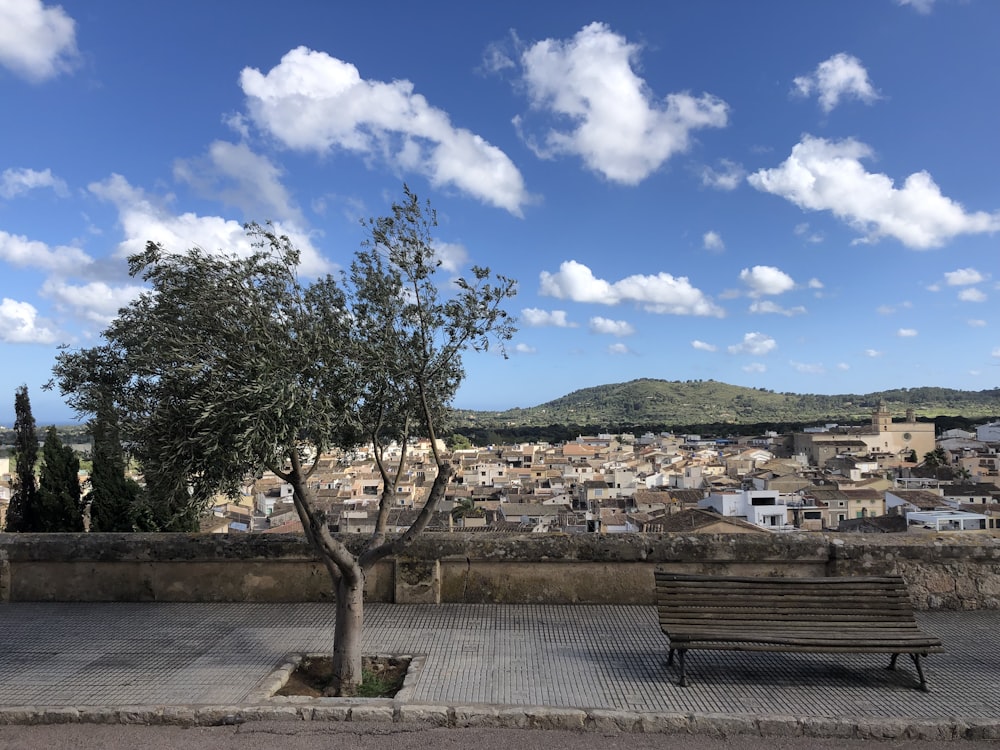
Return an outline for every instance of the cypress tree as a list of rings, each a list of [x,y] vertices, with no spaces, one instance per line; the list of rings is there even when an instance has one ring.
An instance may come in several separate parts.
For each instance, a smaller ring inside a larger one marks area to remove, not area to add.
[[[47,431],[43,451],[43,460],[38,494],[41,526],[40,531],[51,532],[83,532],[83,522],[79,476],[79,459],[71,447],[62,443],[54,426],[50,426]]]
[[[93,439],[93,468],[91,478],[91,490],[88,496],[90,507],[90,532],[129,532],[135,529],[136,506],[141,489],[137,483],[125,475],[126,464],[121,443],[117,415],[113,407],[103,399],[91,424]]]
[[[15,473],[13,479],[12,494],[6,518],[6,532],[28,532],[41,531],[41,523],[35,467],[38,455],[38,444],[34,419],[32,415],[27,386],[23,385],[16,390],[15,401],[15,421],[14,425],[15,439]]]

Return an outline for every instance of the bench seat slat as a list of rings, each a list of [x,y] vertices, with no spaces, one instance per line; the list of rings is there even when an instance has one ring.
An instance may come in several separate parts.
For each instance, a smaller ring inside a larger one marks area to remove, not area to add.
[[[818,622],[797,622],[746,618],[748,619],[729,622],[690,620],[661,620],[661,625],[672,632],[682,630],[687,633],[696,633],[709,630],[719,630],[729,633],[742,632],[799,630],[820,633],[829,633],[829,638],[838,638],[840,633],[858,634],[863,633],[921,633],[920,628],[903,624],[886,624],[873,626],[868,623],[832,621],[826,623]]]
[[[673,610],[662,610],[658,608],[660,618],[669,617],[696,620],[712,620],[721,619],[730,620],[755,619],[758,615],[777,620],[826,621],[835,622],[842,619],[856,621],[881,622],[896,622],[907,619],[898,616],[899,613],[874,610],[838,610],[797,612],[793,609],[776,610],[765,608],[743,608],[738,610],[718,609],[703,609],[680,612]]]
[[[729,602],[724,601],[711,604],[681,600],[671,605],[671,609],[685,608],[689,610],[721,613],[756,610],[760,611],[799,612],[806,614],[814,614],[826,612],[855,612],[859,614],[872,614],[885,613],[885,615],[906,618],[912,611],[911,607],[881,605],[877,602],[873,602],[868,606],[857,606],[853,603],[830,602],[824,608],[818,605],[804,606],[792,600],[773,603],[766,600]]]
[[[893,654],[900,653],[907,654],[912,653],[920,655],[935,653],[943,653],[944,649],[938,646],[916,647],[910,648],[906,647],[888,646],[883,647],[866,645],[837,647],[828,645],[816,646],[803,645],[779,647],[771,643],[747,642],[692,642],[677,645],[694,650],[745,651],[780,653],[851,654]]]
[[[741,584],[799,587],[810,584],[821,585],[825,587],[854,586],[873,583],[879,583],[895,586],[906,585],[899,576],[856,576],[834,577],[771,577],[723,576],[699,574],[675,573],[664,571],[654,571],[656,579],[671,580],[688,585],[696,584],[700,582],[723,586]]]

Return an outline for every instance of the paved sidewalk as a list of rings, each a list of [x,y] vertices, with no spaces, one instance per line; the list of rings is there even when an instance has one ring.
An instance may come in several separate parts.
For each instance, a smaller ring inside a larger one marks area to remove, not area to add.
[[[200,724],[257,717],[342,718],[423,719],[450,725],[573,726],[604,722],[622,728],[671,727],[687,732],[714,723],[736,733],[788,732],[858,736],[859,727],[870,727],[869,736],[976,737],[1000,738],[1000,611],[917,613],[921,627],[941,638],[948,653],[930,656],[924,664],[931,693],[919,692],[911,661],[901,658],[896,672],[886,670],[887,657],[859,655],[742,654],[734,652],[693,652],[687,661],[691,687],[677,688],[674,672],[665,667],[666,638],[660,633],[653,606],[457,605],[367,605],[364,643],[369,652],[421,655],[421,668],[410,676],[403,700],[370,702],[329,699],[304,703],[264,701],[261,689],[290,653],[330,651],[334,609],[325,604],[15,603],[0,606],[0,724],[37,720],[160,721],[182,723],[186,714]]]

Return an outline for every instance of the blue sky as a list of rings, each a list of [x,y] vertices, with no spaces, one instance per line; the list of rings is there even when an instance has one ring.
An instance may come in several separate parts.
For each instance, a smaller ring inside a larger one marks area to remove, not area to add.
[[[711,379],[770,390],[832,394],[929,385],[976,390],[997,387],[1000,374],[1000,233],[1000,44],[1000,4],[989,0],[901,0],[506,3],[349,3],[173,0],[168,2],[0,0],[0,424],[12,424],[15,388],[27,383],[39,423],[71,419],[56,393],[42,391],[59,345],[92,346],[115,311],[137,293],[124,259],[152,239],[171,249],[245,250],[240,224],[271,219],[303,249],[304,276],[343,268],[363,239],[359,218],[385,214],[405,182],[438,210],[437,247],[449,275],[481,263],[518,280],[519,331],[505,360],[494,353],[471,356],[456,406],[483,410],[535,405],[579,388],[640,378]]]

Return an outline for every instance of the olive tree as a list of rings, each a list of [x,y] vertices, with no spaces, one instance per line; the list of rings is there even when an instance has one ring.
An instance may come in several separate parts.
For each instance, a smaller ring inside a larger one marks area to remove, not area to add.
[[[309,541],[330,574],[336,605],[333,664],[340,694],[350,694],[360,682],[364,583],[375,562],[402,551],[426,526],[442,498],[453,471],[436,438],[463,377],[462,353],[510,340],[514,325],[502,305],[516,293],[515,282],[475,266],[469,279],[441,279],[431,237],[435,213],[404,186],[404,200],[393,205],[391,215],[365,221],[367,239],[346,272],[304,284],[296,274],[299,254],[287,237],[275,235],[269,227],[247,226],[255,251],[248,256],[210,254],[196,248],[178,256],[153,243],[130,259],[130,272],[149,284],[149,290],[119,312],[98,348],[60,354],[54,371],[61,390],[81,411],[93,410],[97,393],[113,394],[123,443],[142,467],[149,499],[169,508],[169,517],[192,518],[219,490],[235,493],[246,478],[268,469],[292,486],[294,504]],[[384,485],[374,531],[358,551],[333,532],[308,483],[323,451],[370,444]],[[437,471],[424,506],[403,534],[387,534],[388,520],[411,437],[428,437]],[[387,449],[394,442],[404,453],[389,463]]]

